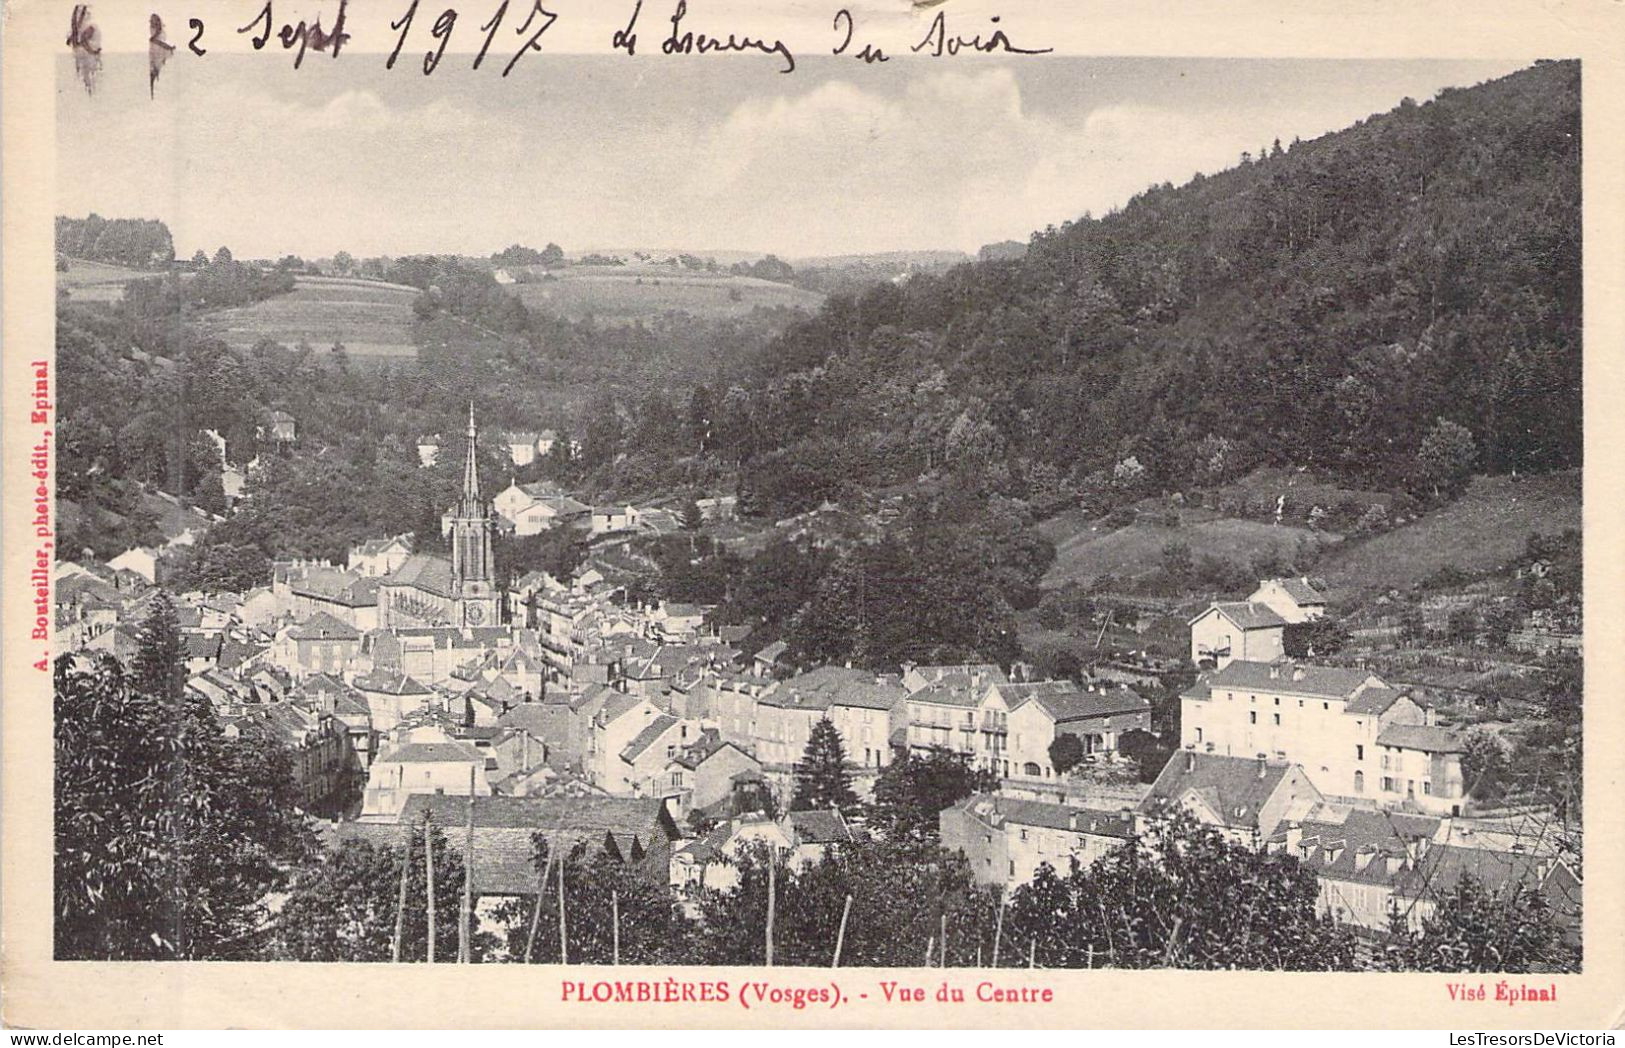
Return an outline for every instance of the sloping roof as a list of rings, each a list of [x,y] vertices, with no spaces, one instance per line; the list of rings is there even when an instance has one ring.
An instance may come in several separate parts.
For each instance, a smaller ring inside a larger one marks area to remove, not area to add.
[[[1189,621],[1191,625],[1210,614],[1217,612],[1223,615],[1243,630],[1283,627],[1287,624],[1285,619],[1267,605],[1258,602],[1243,601],[1215,603]]]
[[[483,767],[485,758],[472,747],[457,741],[444,742],[425,742],[405,743],[381,754],[378,759],[384,762],[409,763],[477,762]]]
[[[990,794],[979,794],[963,799],[957,806],[985,823],[990,823],[992,816],[998,815],[1006,822],[1018,825],[1056,829],[1129,839],[1134,836],[1134,817],[1131,811],[1110,811]]]
[[[1012,711],[1031,700],[1044,709],[1057,724],[1150,710],[1150,702],[1131,688],[1123,686],[1082,689],[1069,681],[1048,681],[998,686]]]
[[[1405,896],[1437,898],[1453,889],[1466,877],[1471,877],[1491,893],[1499,894],[1517,887],[1537,889],[1541,882],[1541,865],[1546,859],[1535,854],[1448,845],[1435,845],[1428,848],[1395,891]]]
[[[377,596],[379,581],[376,577],[369,577],[345,570],[322,568],[313,568],[289,579],[289,587],[294,594],[342,604],[353,607],[375,606],[378,602]]]
[[[1265,662],[1234,660],[1205,679],[1213,690],[1250,690],[1348,700],[1353,698],[1366,687],[1379,687],[1381,683],[1369,684],[1375,676],[1366,670],[1285,662]]]
[[[1301,606],[1325,604],[1327,599],[1324,591],[1315,583],[1319,580],[1312,580],[1307,577],[1299,576],[1268,580],[1278,583],[1287,594]]]
[[[452,569],[450,561],[441,557],[425,554],[413,554],[395,571],[384,577],[382,586],[415,588],[443,597],[452,597]]]
[[[620,691],[612,691],[603,701],[597,712],[602,723],[608,725],[638,706],[645,700]]]
[[[806,844],[850,843],[852,837],[849,827],[837,810],[804,810],[788,812],[787,818],[799,843]]]
[[[294,627],[290,631],[289,636],[296,640],[360,640],[359,631],[326,612],[319,612],[304,623]]]
[[[1201,753],[1186,750],[1175,754],[1169,759],[1140,806],[1141,811],[1153,811],[1165,804],[1175,803],[1194,790],[1213,808],[1227,826],[1256,828],[1259,811],[1280,787],[1291,767],[1287,762]]]
[[[474,797],[474,822],[476,830],[492,828],[518,828],[547,831],[598,831],[648,841],[663,836],[670,840],[670,816],[663,818],[664,803],[657,798],[591,797],[518,797],[483,795]],[[447,828],[466,825],[468,814],[468,797],[416,793],[409,798],[401,814],[401,821],[421,820],[427,810],[436,825]]]
[[[187,659],[202,658],[217,659],[220,653],[222,645],[222,634],[205,635],[193,633],[182,634]]]
[[[772,663],[785,654],[788,648],[787,642],[781,640],[777,640],[760,649],[753,658],[766,663]]]
[[[1373,715],[1383,713],[1401,698],[1409,698],[1416,702],[1415,696],[1392,688],[1371,686],[1360,689],[1356,697],[1347,703],[1344,709],[1344,713]]]
[[[352,684],[358,689],[378,693],[398,695],[432,694],[432,690],[409,676],[393,671],[374,671],[373,673],[355,678]]]
[[[637,759],[667,731],[678,724],[677,718],[664,714],[659,714],[635,736],[621,752],[621,759],[630,763]]]
[[[881,710],[890,710],[907,695],[897,677],[878,675],[870,671],[834,666],[823,666],[784,680],[768,695],[761,699],[769,705],[827,709],[834,705]]]
[[[1389,746],[1434,753],[1462,753],[1466,750],[1463,740],[1452,731],[1437,725],[1413,725],[1391,724],[1383,729],[1377,739],[1379,745]]]
[[[1431,817],[1337,805],[1320,804],[1315,807],[1299,825],[1301,842],[1293,855],[1322,878],[1359,883],[1388,884],[1405,875],[1403,871],[1393,875],[1387,870],[1386,856],[1405,856],[1408,846],[1415,848],[1438,830],[1441,821]],[[1284,840],[1284,831],[1278,830],[1272,838],[1273,843]]]

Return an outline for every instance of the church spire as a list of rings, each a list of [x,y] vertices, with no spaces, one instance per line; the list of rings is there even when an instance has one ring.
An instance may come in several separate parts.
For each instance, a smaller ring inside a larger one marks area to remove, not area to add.
[[[477,463],[477,428],[474,416],[474,407],[471,399],[469,406],[469,417],[467,433],[468,445],[465,467],[462,498],[465,512],[471,515],[477,511],[480,502]]]

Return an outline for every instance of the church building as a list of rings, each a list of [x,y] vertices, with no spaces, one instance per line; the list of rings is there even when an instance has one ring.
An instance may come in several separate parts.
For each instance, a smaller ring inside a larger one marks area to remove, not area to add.
[[[428,554],[414,554],[379,582],[379,622],[383,629],[420,626],[486,626],[498,624],[499,595],[495,584],[492,542],[494,527],[489,505],[480,498],[477,459],[477,429],[471,403],[467,436],[468,445],[461,496],[450,512],[451,559]]]

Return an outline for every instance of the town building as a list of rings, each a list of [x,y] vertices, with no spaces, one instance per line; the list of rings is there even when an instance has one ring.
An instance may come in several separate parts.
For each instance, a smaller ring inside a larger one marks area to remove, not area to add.
[[[394,743],[379,753],[369,770],[361,814],[362,819],[396,821],[411,796],[418,794],[462,796],[488,795],[492,792],[486,774],[486,757],[471,743],[450,738],[442,731],[431,729],[418,733],[421,738]]]
[[[1285,656],[1284,631],[1288,621],[1268,604],[1252,601],[1238,602],[1216,603],[1189,621],[1191,661],[1199,667],[1206,666],[1222,668],[1234,659],[1265,663]]]
[[[1064,877],[1075,859],[1084,868],[1134,840],[1136,827],[1133,812],[1100,810],[992,794],[975,794],[940,812],[939,827],[943,849],[964,853],[978,882],[1011,889],[1030,881],[1045,863]]]
[[[1461,770],[1462,741],[1452,732],[1437,725],[1433,708],[1364,670],[1311,665],[1283,660],[1266,662],[1236,660],[1202,677],[1181,698],[1181,745],[1191,751],[1247,758],[1261,756],[1298,763],[1319,789],[1329,795],[1437,814],[1459,814],[1466,800]]]
[[[984,704],[991,711],[996,701],[1007,711],[1008,749],[996,768],[1001,775],[1052,780],[1057,775],[1048,752],[1057,736],[1068,733],[1080,739],[1086,757],[1115,753],[1123,735],[1132,730],[1149,731],[1151,727],[1151,703],[1131,687],[1103,683],[1080,686],[1067,680],[991,685]]]
[[[1287,821],[1301,817],[1324,799],[1298,765],[1284,760],[1225,756],[1186,750],[1172,756],[1137,809],[1140,823],[1180,810],[1238,843],[1258,848]]]

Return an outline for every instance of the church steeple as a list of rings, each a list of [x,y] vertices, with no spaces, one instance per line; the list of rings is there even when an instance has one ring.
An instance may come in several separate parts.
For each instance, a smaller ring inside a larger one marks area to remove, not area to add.
[[[480,497],[477,461],[477,426],[471,401],[467,434],[468,444],[462,491],[454,512],[451,531],[452,553],[451,562],[453,591],[459,609],[458,620],[461,625],[494,624],[497,620],[492,541],[493,524],[487,506]]]
[[[470,401],[467,434],[468,443],[459,515],[469,517],[484,516],[480,499],[477,460],[477,426],[475,421],[473,401]]]

